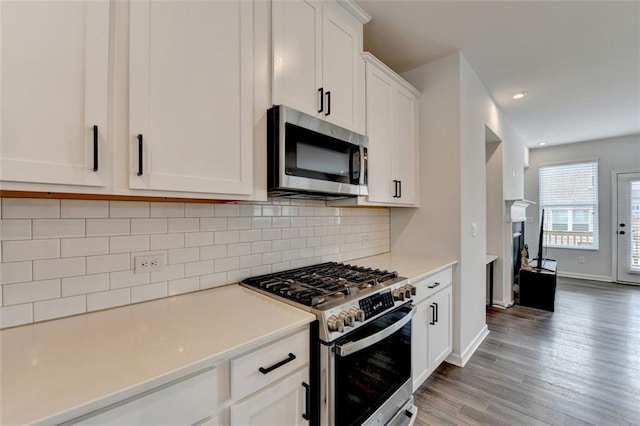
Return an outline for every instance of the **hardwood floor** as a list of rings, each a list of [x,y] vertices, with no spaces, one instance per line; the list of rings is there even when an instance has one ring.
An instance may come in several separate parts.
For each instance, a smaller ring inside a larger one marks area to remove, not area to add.
[[[416,425],[467,424],[512,425],[640,425],[640,287],[558,278],[555,313],[515,305],[507,310],[487,307],[487,324],[491,332],[463,369],[445,363],[414,393],[419,411]]]

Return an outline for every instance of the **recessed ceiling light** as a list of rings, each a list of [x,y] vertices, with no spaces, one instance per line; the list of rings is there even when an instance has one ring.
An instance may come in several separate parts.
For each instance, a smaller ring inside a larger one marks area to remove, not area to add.
[[[542,146],[546,145],[546,142],[542,142],[544,141],[540,142],[538,142],[540,143],[537,145]]]
[[[517,93],[513,97],[513,99],[520,99],[526,96],[527,94],[527,92],[525,91]]]

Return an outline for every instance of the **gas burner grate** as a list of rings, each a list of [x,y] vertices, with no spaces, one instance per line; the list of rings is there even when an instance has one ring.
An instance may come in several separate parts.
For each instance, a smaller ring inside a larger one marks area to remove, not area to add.
[[[330,297],[351,294],[352,288],[357,287],[372,287],[398,276],[397,272],[369,268],[334,262],[325,263],[286,271],[254,277],[243,280],[243,284],[258,288],[268,292],[308,306],[316,306],[322,303]]]

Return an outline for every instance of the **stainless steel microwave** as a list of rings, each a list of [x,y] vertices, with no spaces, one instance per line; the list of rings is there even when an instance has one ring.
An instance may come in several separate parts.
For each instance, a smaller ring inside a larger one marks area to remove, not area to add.
[[[267,113],[267,151],[268,193],[272,196],[289,196],[297,198],[342,198],[368,194],[367,187],[367,153],[368,137],[332,124],[321,119],[281,105],[270,108]]]

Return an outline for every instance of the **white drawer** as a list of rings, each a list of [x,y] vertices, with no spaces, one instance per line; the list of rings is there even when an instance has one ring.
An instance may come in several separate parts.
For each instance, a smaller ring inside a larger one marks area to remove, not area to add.
[[[137,425],[148,424],[193,425],[209,417],[216,411],[217,389],[217,372],[215,368],[210,368],[185,379],[154,389],[112,405],[79,419],[68,422],[68,424],[93,425]]]
[[[437,292],[441,289],[452,283],[452,268],[448,268],[434,274],[412,283],[416,288],[416,295],[414,298],[414,303],[418,303]]]
[[[305,330],[231,360],[231,392],[232,400],[238,401],[248,395],[287,375],[305,365],[309,363],[309,331]]]

